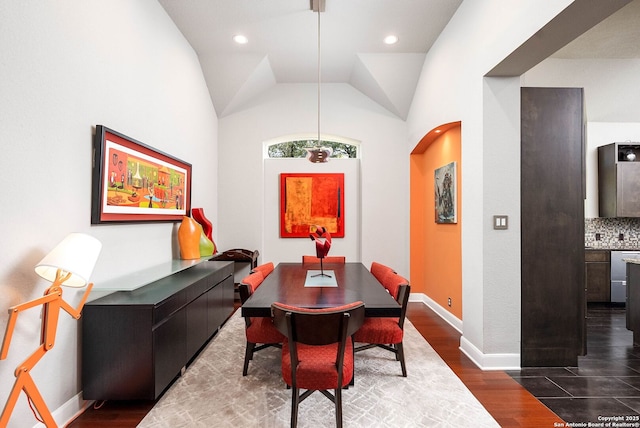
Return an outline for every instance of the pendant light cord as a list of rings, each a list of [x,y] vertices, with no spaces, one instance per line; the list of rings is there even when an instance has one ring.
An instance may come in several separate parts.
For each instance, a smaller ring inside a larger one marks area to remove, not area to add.
[[[318,90],[317,99],[318,103],[317,108],[317,123],[318,127],[317,132],[317,147],[321,147],[320,138],[320,119],[321,97],[321,45],[320,38],[321,40],[320,34],[321,36],[320,27],[320,18],[321,12],[319,7],[317,12],[318,16],[318,71],[317,69],[318,77],[318,85],[317,92]]]

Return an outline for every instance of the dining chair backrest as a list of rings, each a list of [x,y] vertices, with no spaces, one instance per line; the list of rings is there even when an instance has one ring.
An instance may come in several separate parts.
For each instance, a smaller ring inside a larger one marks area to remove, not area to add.
[[[408,285],[409,281],[402,276],[396,273],[388,273],[383,279],[382,285],[384,286],[394,299],[398,300],[398,295],[401,285]]]
[[[240,293],[241,303],[244,303],[256,290],[261,284],[264,280],[264,275],[259,271],[250,274],[241,280],[238,287]]]
[[[272,306],[273,319],[275,327],[291,341],[316,346],[338,343],[343,339],[354,334],[364,321],[364,303],[357,301],[343,306],[319,309],[310,309],[297,307],[276,302]]]
[[[322,259],[324,263],[346,263],[346,256],[327,256]],[[315,256],[307,255],[302,255],[302,264],[316,263],[320,263],[321,259]]]
[[[273,263],[274,262],[269,262],[262,264],[253,268],[251,272],[253,273],[257,272],[261,272],[265,278],[273,271],[275,267]]]
[[[390,267],[381,263],[375,261],[371,263],[370,271],[376,278],[379,282],[384,283],[384,280],[387,276],[396,272]]]

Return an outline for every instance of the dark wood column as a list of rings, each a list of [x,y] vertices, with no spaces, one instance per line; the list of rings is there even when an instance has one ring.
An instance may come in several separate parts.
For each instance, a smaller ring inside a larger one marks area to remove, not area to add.
[[[521,308],[521,363],[522,367],[577,365],[577,356],[583,353],[585,337],[584,226],[584,133],[583,90],[579,88],[521,88],[521,237],[522,253]]]

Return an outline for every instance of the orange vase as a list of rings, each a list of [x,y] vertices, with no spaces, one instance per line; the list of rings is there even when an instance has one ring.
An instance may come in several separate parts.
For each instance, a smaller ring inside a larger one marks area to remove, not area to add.
[[[178,231],[178,236],[181,258],[184,259],[200,259],[200,237],[202,230],[198,223],[190,217],[184,216]]]

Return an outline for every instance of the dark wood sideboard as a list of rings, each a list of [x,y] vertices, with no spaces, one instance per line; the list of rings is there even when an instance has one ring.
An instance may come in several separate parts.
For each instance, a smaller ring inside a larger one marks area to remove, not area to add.
[[[207,261],[148,284],[132,291],[118,291],[86,303],[82,317],[82,383],[84,400],[119,400],[156,399],[182,371],[225,321],[233,311],[234,303],[233,262]]]

